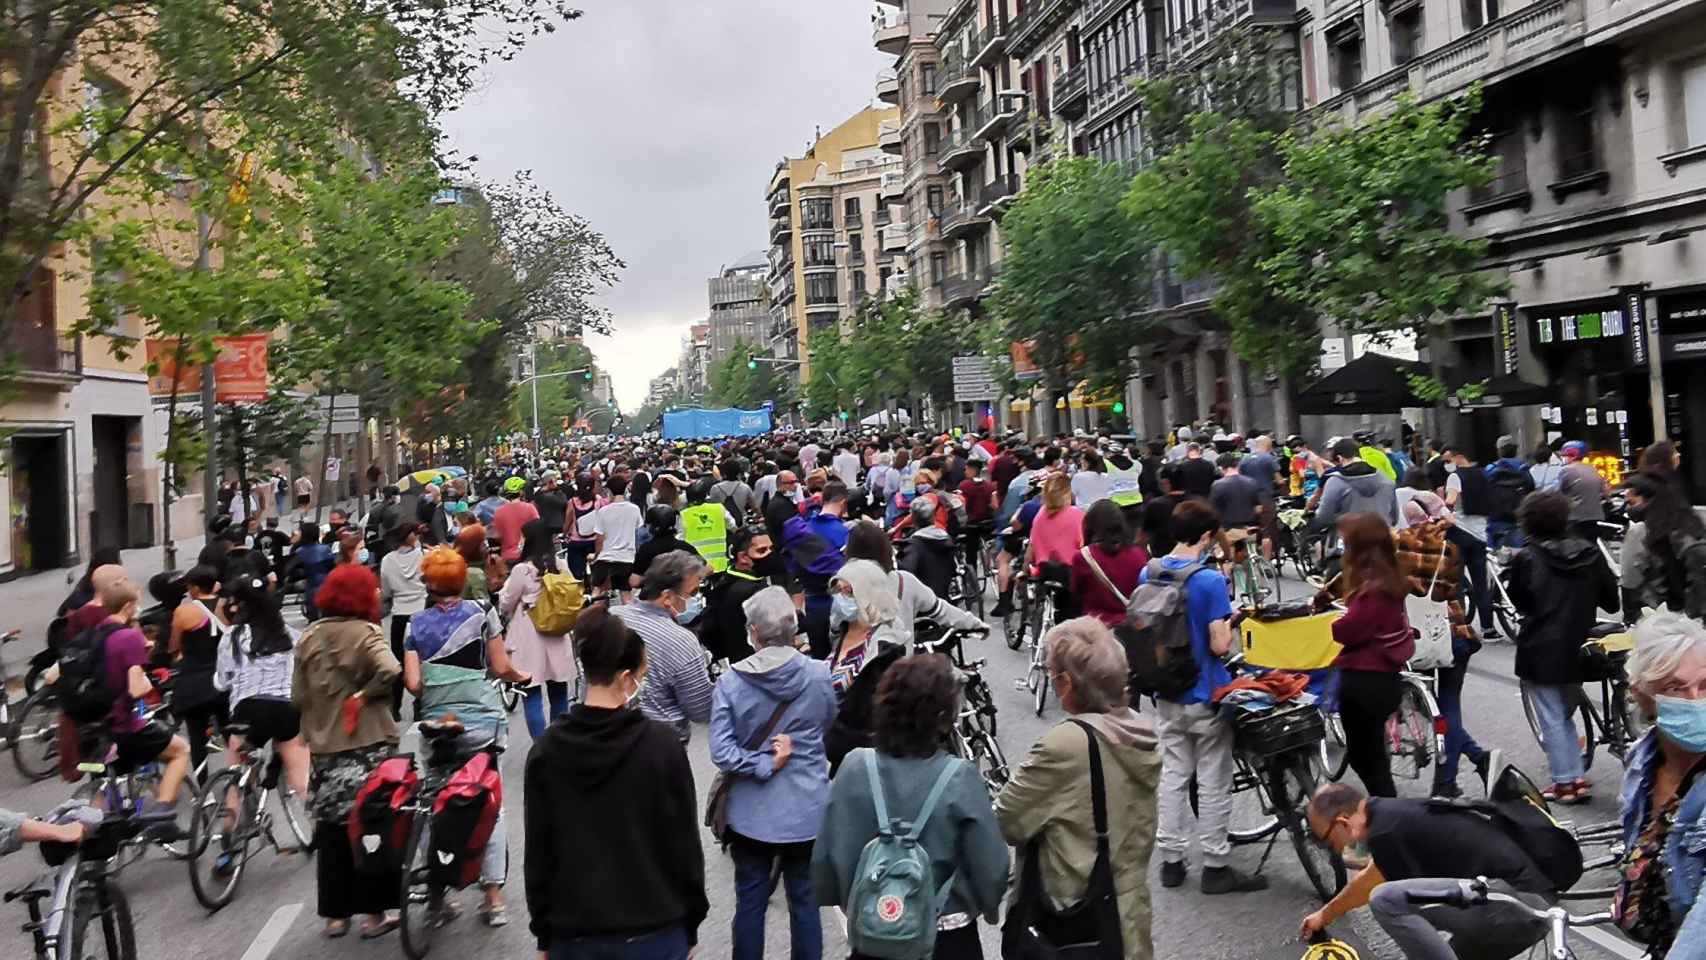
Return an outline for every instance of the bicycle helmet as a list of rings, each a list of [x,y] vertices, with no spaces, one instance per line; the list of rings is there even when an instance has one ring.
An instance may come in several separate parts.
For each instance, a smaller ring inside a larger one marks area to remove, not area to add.
[[[511,476],[504,481],[503,488],[505,492],[518,493],[522,492],[526,486],[526,482],[524,478],[520,476]]]
[[[656,533],[673,533],[677,525],[678,513],[675,507],[665,504],[657,504],[648,508],[645,515],[645,526]]]

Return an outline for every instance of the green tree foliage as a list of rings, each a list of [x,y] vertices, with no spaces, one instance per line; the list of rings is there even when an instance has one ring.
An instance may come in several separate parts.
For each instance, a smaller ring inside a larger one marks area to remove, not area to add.
[[[536,363],[541,379],[537,382],[540,426],[543,436],[551,437],[563,432],[563,420],[568,420],[572,429],[574,421],[593,409],[591,394],[594,380],[588,378],[588,372],[597,377],[592,351],[577,339],[560,340],[536,346]],[[518,381],[521,385],[514,390],[516,416],[529,432],[532,428],[532,403],[534,384]]]
[[[1121,208],[1130,182],[1123,168],[1088,158],[1059,159],[1036,169],[1001,225],[1007,248],[990,306],[1004,342],[1026,342],[1054,395],[1067,390],[1076,376],[1088,379],[1094,387],[1123,387],[1132,368],[1130,349],[1142,337],[1147,325],[1143,317],[1151,289],[1153,245],[1143,223]]]
[[[515,56],[526,40],[580,15],[556,0],[394,0],[380,5],[352,0],[282,0],[261,4],[182,0],[0,0],[0,328],[10,321],[34,273],[89,203],[122,173],[136,168],[195,177],[200,170],[149,168],[152,156],[162,144],[201,142],[242,153],[263,144],[286,145],[305,156],[322,156],[353,141],[374,160],[427,155],[439,143],[429,119],[457,105],[488,64]],[[65,162],[50,173],[42,153],[50,139],[64,141]],[[82,87],[72,65],[82,64]]]
[[[756,409],[767,400],[779,407],[786,407],[789,392],[786,379],[779,374],[774,364],[751,359],[767,355],[756,347],[745,343],[737,343],[725,358],[710,368],[706,407],[728,407],[744,409]]]
[[[855,358],[856,349],[850,338],[843,335],[839,327],[827,327],[814,332],[809,345],[810,378],[804,384],[802,390],[805,417],[811,421],[833,420],[844,410],[852,412],[858,404],[861,381],[856,379]],[[868,300],[861,313],[870,308]]]
[[[219,419],[221,448],[231,453],[231,464],[242,478],[250,478],[256,474],[250,468],[259,468],[280,459],[301,470],[303,448],[312,443],[321,421],[317,403],[310,399],[290,395],[275,383],[262,403],[221,403],[215,408]]]

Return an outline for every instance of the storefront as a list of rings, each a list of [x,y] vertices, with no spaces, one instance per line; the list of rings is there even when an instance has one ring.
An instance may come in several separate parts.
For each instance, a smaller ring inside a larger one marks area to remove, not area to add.
[[[1593,459],[1607,477],[1619,476],[1636,454],[1654,439],[1648,385],[1649,347],[1640,292],[1626,296],[1525,309],[1533,352],[1545,367],[1552,400],[1540,408],[1545,440],[1584,440]]]
[[[1665,390],[1665,420],[1669,439],[1678,444],[1682,454],[1682,473],[1692,501],[1697,503],[1706,502],[1706,291],[1658,296],[1659,344]]]

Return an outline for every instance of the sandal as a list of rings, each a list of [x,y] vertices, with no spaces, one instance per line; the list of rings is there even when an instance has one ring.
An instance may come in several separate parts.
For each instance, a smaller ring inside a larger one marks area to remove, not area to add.
[[[1592,783],[1583,777],[1574,781],[1573,785],[1573,791],[1576,803],[1589,803],[1592,799]]]
[[[350,925],[348,920],[334,920],[327,921],[323,931],[323,936],[327,939],[336,939],[344,937],[349,933]]]
[[[379,924],[363,924],[360,934],[361,940],[368,940],[380,938],[398,929],[401,923],[400,917],[386,916]]]

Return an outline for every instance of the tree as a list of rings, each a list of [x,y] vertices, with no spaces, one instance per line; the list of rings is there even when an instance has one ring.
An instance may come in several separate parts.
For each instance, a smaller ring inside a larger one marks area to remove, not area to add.
[[[1089,158],[1067,158],[1037,168],[1002,222],[1007,251],[990,304],[1004,341],[1026,343],[1043,374],[1052,400],[1070,389],[1072,379],[1085,378],[1096,388],[1123,387],[1132,369],[1130,349],[1150,323],[1142,318],[1152,283],[1152,242],[1142,223],[1121,209],[1130,181],[1122,168]]]
[[[768,400],[778,407],[786,406],[787,387],[784,379],[778,376],[774,364],[752,360],[766,355],[756,347],[742,342],[737,342],[726,357],[710,368],[707,405],[747,409],[756,409]]]
[[[860,397],[856,389],[859,383],[854,363],[855,347],[836,325],[815,331],[809,342],[810,377],[802,386],[805,418],[812,422],[836,419],[842,411],[852,412],[858,408]],[[868,304],[861,307],[861,314],[869,308]]]
[[[226,403],[217,406],[222,448],[232,451],[238,476],[246,479],[251,476],[250,465],[260,466],[282,459],[301,470],[303,449],[310,443],[320,423],[318,405],[309,399],[292,396],[275,383],[264,401],[257,403]]]
[[[535,349],[535,364],[540,378],[536,384],[525,384],[514,391],[516,411],[520,421],[531,431],[533,388],[537,386],[539,419],[542,435],[549,436],[559,433],[563,420],[572,423],[591,408],[591,386],[596,375],[594,358],[590,349],[576,338],[538,345]]]
[[[263,5],[192,0],[0,0],[0,330],[9,323],[33,275],[92,199],[104,191],[121,172],[147,164],[151,152],[162,143],[292,142],[304,155],[353,141],[375,159],[425,154],[438,143],[429,119],[457,105],[489,63],[514,57],[526,40],[580,15],[556,0],[394,0],[380,5],[352,0],[277,0]],[[81,65],[84,84],[66,96],[60,85],[73,65]]]

